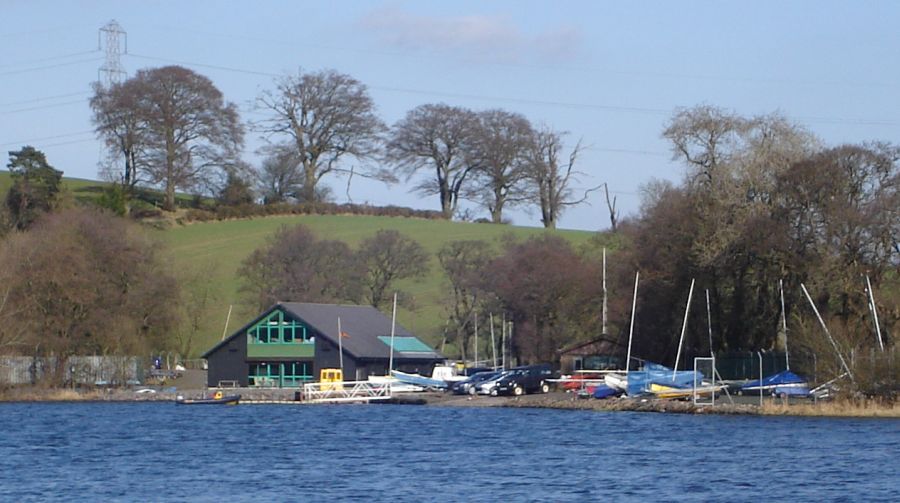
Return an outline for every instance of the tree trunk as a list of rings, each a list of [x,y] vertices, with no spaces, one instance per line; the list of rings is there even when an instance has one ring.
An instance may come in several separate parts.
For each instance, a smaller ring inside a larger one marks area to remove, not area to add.
[[[502,223],[502,214],[503,206],[505,201],[503,196],[498,190],[494,190],[494,204],[491,206],[489,208],[491,215],[492,223],[498,224]]]
[[[445,180],[440,180],[440,197],[442,213],[443,217],[448,220],[452,220],[454,209],[454,195]]]
[[[175,211],[175,196],[176,174],[175,160],[176,156],[175,149],[175,133],[171,128],[167,128],[165,133],[166,137],[166,164],[165,168],[166,172],[164,209],[167,211]]]
[[[305,203],[313,203],[317,202],[316,191],[316,182],[317,184],[315,164],[313,163],[308,163],[304,165],[304,171],[305,175],[304,184],[302,188],[302,192]]]
[[[490,211],[491,215],[492,223],[498,224],[502,223],[502,207],[498,205],[491,208]]]
[[[175,191],[174,184],[170,182],[167,182],[165,192],[164,210],[169,211],[175,211]]]
[[[546,229],[556,229],[556,216],[554,212],[550,202],[546,197],[542,197],[541,201],[542,223]]]

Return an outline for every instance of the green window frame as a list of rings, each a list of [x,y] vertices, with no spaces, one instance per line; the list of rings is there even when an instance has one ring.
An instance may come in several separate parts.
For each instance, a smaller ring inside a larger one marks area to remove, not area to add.
[[[248,385],[251,387],[301,387],[304,383],[313,381],[313,362],[296,362],[255,362],[249,364],[248,373]]]
[[[248,344],[293,344],[310,343],[307,327],[301,323],[295,320],[287,318],[282,310],[276,310],[247,330]]]

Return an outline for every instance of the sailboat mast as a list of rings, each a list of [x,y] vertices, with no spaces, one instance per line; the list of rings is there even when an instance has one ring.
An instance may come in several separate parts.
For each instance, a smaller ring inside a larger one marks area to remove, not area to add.
[[[817,308],[806,288],[802,282],[801,287],[812,307],[816,316],[838,356],[843,368],[845,371],[855,383],[855,379],[839,349],[836,343],[832,337]]]
[[[490,328],[491,344],[493,364],[493,369],[496,370],[497,368],[497,362],[496,347],[494,334],[494,330],[493,315],[491,311],[489,318],[490,318]]]
[[[602,315],[602,335],[607,335],[607,318],[608,314],[607,301],[606,267],[606,249],[604,246],[602,257],[602,290],[603,294]]]
[[[393,298],[392,320],[391,325],[390,344],[389,367],[388,371],[388,375],[390,375],[393,368],[394,339],[395,335],[396,316],[397,306],[397,294],[395,291]]]
[[[709,291],[707,288],[705,291],[707,312],[708,318],[708,324],[709,346],[710,356],[712,357],[714,356],[713,351],[712,328],[711,323],[711,313],[710,302]]]
[[[513,355],[512,354],[512,348],[513,330],[514,326],[513,321],[508,322],[509,326],[507,332],[508,355],[509,360],[512,360]]]
[[[695,283],[695,279],[692,279],[689,291],[689,294],[685,310],[685,313],[679,342],[672,379],[675,380],[681,353],[684,338],[688,321],[690,305]]]
[[[341,374],[343,377],[343,368],[344,370],[343,359],[342,342],[343,334],[341,324],[341,320],[339,316],[337,319],[338,333],[339,355],[339,365],[341,370]]]
[[[876,329],[876,333],[880,348],[883,353],[884,350],[884,346],[882,337],[880,327],[873,291],[870,281],[869,275],[866,275],[867,288],[869,296],[870,308],[872,312]]]
[[[506,368],[506,326],[505,313],[503,313],[501,319],[501,365],[503,370],[507,369]]]
[[[636,272],[635,282],[631,319],[630,323],[629,336],[626,359],[626,368],[625,370],[627,375],[630,369],[631,350],[632,346],[633,333],[635,317],[636,303],[637,294],[639,281],[639,271]]]
[[[229,309],[226,318],[225,325],[223,331],[222,340],[224,341],[226,337],[227,332],[230,319],[232,312],[233,305],[229,305]]]
[[[477,368],[478,364],[478,315],[476,310],[474,313],[474,357],[475,359],[474,364]]]
[[[789,358],[788,337],[787,333],[785,305],[783,289],[783,280],[779,280],[780,297],[782,316],[782,325],[784,336],[785,354],[786,366],[786,370],[790,371]]]

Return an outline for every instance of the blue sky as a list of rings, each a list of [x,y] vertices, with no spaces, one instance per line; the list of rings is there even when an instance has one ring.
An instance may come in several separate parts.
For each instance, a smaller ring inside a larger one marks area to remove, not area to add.
[[[900,134],[900,65],[896,64],[900,48],[900,2],[610,2],[588,1],[321,2],[103,1],[0,1],[0,150],[14,150],[27,143],[45,151],[50,162],[68,176],[97,179],[102,146],[93,136],[87,99],[105,54],[97,50],[99,28],[113,18],[127,31],[128,53],[121,59],[126,71],[179,63],[207,76],[242,110],[245,121],[261,118],[250,110],[258,92],[272,87],[273,75],[331,67],[367,83],[382,118],[391,125],[417,104],[441,102],[477,109],[503,108],[569,133],[568,144],[582,138],[588,148],[580,160],[581,188],[607,183],[625,215],[638,212],[640,186],[653,178],[679,180],[684,172],[659,134],[676,108],[708,103],[748,115],[779,111],[819,136],[826,145],[873,140],[897,141]],[[438,209],[438,200],[407,192],[410,184],[390,186],[354,178],[349,194],[353,201]],[[594,193],[589,205],[567,211],[560,223],[563,228],[595,230],[608,227],[608,212],[601,193]],[[540,225],[539,212],[524,208],[508,213],[516,225]],[[250,131],[245,159],[258,164],[254,151],[263,141]],[[337,201],[346,200],[345,180],[330,179]]]

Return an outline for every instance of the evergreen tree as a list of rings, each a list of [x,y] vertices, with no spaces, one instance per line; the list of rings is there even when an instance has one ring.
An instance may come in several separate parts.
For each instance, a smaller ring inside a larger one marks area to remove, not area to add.
[[[26,229],[43,213],[48,213],[55,208],[61,187],[62,171],[57,170],[48,164],[44,153],[30,146],[25,146],[21,150],[9,152],[10,162],[7,164],[13,183],[6,197],[6,204],[9,211],[13,227],[20,230]]]

